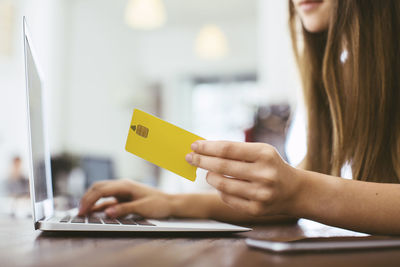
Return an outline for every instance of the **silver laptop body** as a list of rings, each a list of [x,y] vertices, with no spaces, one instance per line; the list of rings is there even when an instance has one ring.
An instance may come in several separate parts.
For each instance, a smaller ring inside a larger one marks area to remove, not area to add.
[[[152,232],[156,231],[163,232],[232,232],[249,231],[251,229],[210,220],[179,219],[155,220],[140,218],[133,215],[127,218],[113,220],[100,215],[96,217],[94,222],[91,218],[76,218],[77,209],[58,214],[54,209],[51,172],[50,155],[46,127],[45,97],[43,97],[43,74],[39,68],[37,58],[32,43],[32,39],[27,26],[26,19],[23,17],[23,36],[24,40],[27,112],[30,166],[29,170],[30,192],[32,204],[32,214],[34,222],[34,228],[44,231],[141,231]]]

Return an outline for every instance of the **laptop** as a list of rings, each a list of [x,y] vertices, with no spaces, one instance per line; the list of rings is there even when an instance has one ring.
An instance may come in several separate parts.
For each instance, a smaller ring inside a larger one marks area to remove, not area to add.
[[[239,232],[252,230],[247,228],[211,220],[183,219],[177,219],[171,218],[164,220],[156,220],[143,218],[137,215],[133,214],[123,218],[112,219],[107,217],[102,213],[93,214],[86,217],[77,217],[77,208],[68,211],[59,213],[54,210],[50,157],[46,127],[46,114],[44,101],[45,101],[43,86],[44,85],[43,74],[40,69],[26,21],[25,16],[23,19],[23,34],[24,42],[26,83],[28,122],[29,154],[29,161],[30,165],[29,170],[30,192],[32,204],[32,215],[35,229],[45,231],[116,231],[139,232]]]

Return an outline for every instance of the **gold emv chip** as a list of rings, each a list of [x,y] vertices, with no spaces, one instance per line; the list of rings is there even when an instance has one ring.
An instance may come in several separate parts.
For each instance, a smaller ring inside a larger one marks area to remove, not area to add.
[[[149,131],[150,130],[146,127],[142,125],[132,125],[131,128],[134,132],[140,136],[145,137],[143,138],[147,138]]]

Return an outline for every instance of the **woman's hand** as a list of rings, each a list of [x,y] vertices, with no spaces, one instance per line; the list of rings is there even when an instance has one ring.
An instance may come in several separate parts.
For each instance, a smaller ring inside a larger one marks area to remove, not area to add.
[[[290,215],[290,212],[297,200],[296,198],[300,187],[299,179],[296,173],[296,169],[287,164],[280,156],[278,152],[270,145],[262,143],[250,143],[219,141],[196,141],[191,147],[194,152],[187,155],[186,160],[193,165],[208,170],[207,181],[220,192],[222,200],[233,208],[255,216],[283,214],[281,215]]]
[[[128,180],[115,180],[111,181],[104,181],[98,182],[92,185],[82,198],[80,204],[79,215],[82,215],[97,211],[104,211],[107,216],[115,218],[132,213],[138,214],[147,218],[164,218],[170,216],[172,211],[170,197],[171,196],[160,191],[144,185]],[[114,199],[96,205],[96,201],[103,197],[114,197]]]

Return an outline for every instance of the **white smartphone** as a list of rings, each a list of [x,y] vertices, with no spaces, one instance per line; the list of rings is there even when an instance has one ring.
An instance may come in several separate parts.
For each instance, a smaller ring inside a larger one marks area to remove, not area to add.
[[[247,238],[246,240],[246,244],[251,247],[268,250],[273,252],[310,251],[333,250],[345,250],[364,249],[379,248],[400,247],[400,239],[364,240],[333,241],[314,241],[316,242],[308,241],[282,242],[259,240]]]

